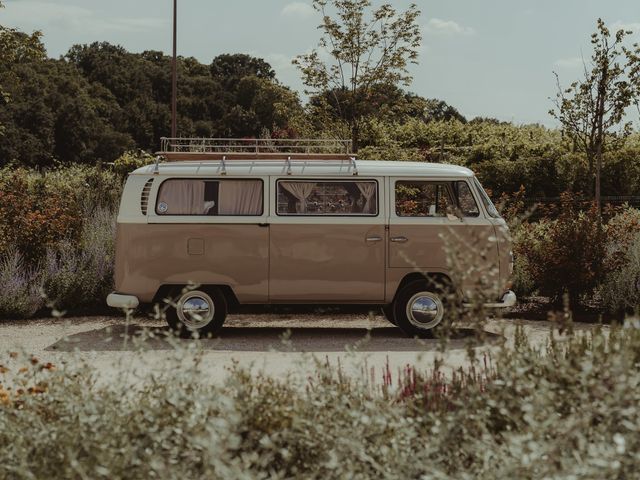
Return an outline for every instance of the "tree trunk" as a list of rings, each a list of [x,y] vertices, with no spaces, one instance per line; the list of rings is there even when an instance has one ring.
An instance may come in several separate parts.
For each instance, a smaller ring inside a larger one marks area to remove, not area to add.
[[[351,133],[352,139],[351,137],[352,143],[352,153],[356,154],[358,152],[359,144],[359,125],[357,121],[352,124]]]
[[[601,178],[602,156],[602,147],[599,143],[596,158],[595,184],[595,199],[598,218],[600,218],[602,209],[601,202]]]
[[[602,68],[602,73],[598,85],[596,108],[597,131],[596,134],[596,149],[595,196],[595,200],[599,222],[601,218],[601,172],[604,140],[604,128],[605,104],[607,96],[607,85],[609,73],[608,69],[609,65],[606,60]]]

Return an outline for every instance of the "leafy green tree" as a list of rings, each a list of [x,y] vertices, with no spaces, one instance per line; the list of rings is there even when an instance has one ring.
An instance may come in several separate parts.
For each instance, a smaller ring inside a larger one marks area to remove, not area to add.
[[[310,53],[297,56],[293,63],[300,69],[305,84],[309,89],[306,93],[318,95],[328,91],[333,98],[333,108],[337,109],[340,119],[348,125],[351,135],[354,152],[358,150],[361,124],[368,114],[367,106],[377,86],[386,84],[393,85],[401,84],[408,85],[412,79],[407,68],[410,63],[416,63],[421,39],[420,28],[418,24],[419,11],[413,3],[405,12],[398,13],[390,4],[384,4],[370,12],[371,0],[313,0],[313,7],[322,14],[323,20],[319,27],[322,32],[318,47]],[[328,53],[331,60],[324,61],[324,53]]]
[[[7,83],[14,81],[14,79],[10,72],[14,65],[34,60],[44,59],[46,56],[46,51],[41,40],[42,35],[40,31],[36,31],[31,34],[22,33],[16,29],[10,28],[0,25],[0,72],[4,72],[0,81],[0,105],[7,104],[11,99],[8,89]],[[5,129],[0,121],[0,136],[2,136]],[[0,9],[5,7],[0,1]]]
[[[246,54],[223,54],[214,58],[210,66],[211,75],[215,78],[222,80],[226,87],[236,81],[245,77],[252,76],[269,80],[276,80],[275,73],[271,65],[262,59],[253,57]]]
[[[638,56],[640,49],[636,43],[631,50],[624,45],[624,38],[632,32],[619,30],[613,35],[602,20],[598,19],[596,32],[591,35],[592,52],[590,64],[584,64],[584,79],[574,82],[567,88],[561,88],[557,73],[558,91],[555,101],[556,108],[550,111],[551,115],[560,121],[563,130],[579,147],[585,154],[590,174],[594,177],[594,195],[599,213],[601,204],[601,175],[604,153],[616,138],[623,137],[631,132],[631,122],[625,122],[627,110],[638,98],[637,77],[640,61]]]

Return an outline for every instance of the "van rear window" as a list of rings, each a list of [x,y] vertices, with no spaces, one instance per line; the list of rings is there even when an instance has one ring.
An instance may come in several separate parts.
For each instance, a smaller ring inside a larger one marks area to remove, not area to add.
[[[378,186],[376,181],[286,181],[282,180],[277,182],[277,215],[309,215],[342,216],[376,216],[378,212]]]
[[[161,184],[156,203],[156,214],[161,215],[206,215],[229,216],[260,216],[263,212],[263,180],[235,180],[231,179],[219,180],[197,179],[170,179]]]

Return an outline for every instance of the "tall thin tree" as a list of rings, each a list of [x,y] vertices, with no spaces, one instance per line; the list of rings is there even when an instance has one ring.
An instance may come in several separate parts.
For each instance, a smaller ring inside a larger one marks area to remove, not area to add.
[[[374,88],[380,84],[409,85],[412,79],[407,66],[412,63],[417,63],[418,51],[422,39],[418,19],[420,12],[413,3],[406,11],[399,13],[389,4],[384,4],[371,11],[371,0],[313,0],[313,6],[322,16],[322,22],[319,27],[322,33],[318,47],[309,53],[298,56],[293,62],[300,69],[308,94],[332,94],[341,119],[347,123],[351,133],[354,152],[358,149],[361,123],[366,114],[365,106]]]
[[[601,209],[601,174],[604,154],[614,141],[627,135],[631,130],[632,123],[627,118],[628,109],[638,98],[637,77],[639,65],[638,54],[640,50],[636,43],[631,47],[625,46],[625,38],[633,32],[620,29],[613,35],[602,20],[598,19],[596,32],[591,35],[592,54],[589,62],[583,61],[584,71],[582,80],[575,81],[567,88],[561,88],[559,77],[555,72],[558,90],[555,100],[555,108],[548,112],[560,122],[563,130],[585,154],[589,170],[594,180],[594,196],[599,212]]]

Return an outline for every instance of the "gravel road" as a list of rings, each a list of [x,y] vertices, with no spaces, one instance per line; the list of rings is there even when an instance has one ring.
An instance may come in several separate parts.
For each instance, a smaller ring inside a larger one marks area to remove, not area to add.
[[[53,364],[81,359],[89,360],[100,372],[106,382],[113,376],[121,375],[124,369],[136,371],[132,378],[142,378],[148,373],[176,367],[176,344],[200,350],[204,358],[200,367],[205,380],[215,382],[223,381],[229,366],[233,363],[271,375],[287,375],[293,371],[306,376],[313,370],[312,356],[335,363],[340,362],[346,372],[356,373],[366,361],[367,368],[382,369],[387,362],[392,370],[411,364],[428,369],[437,358],[442,360],[446,368],[456,368],[467,363],[467,349],[475,337],[472,329],[463,327],[455,329],[445,352],[439,340],[420,340],[409,338],[381,316],[362,312],[310,313],[271,313],[230,315],[218,339],[195,340],[167,340],[165,324],[152,320],[135,317],[128,326],[123,317],[89,317],[4,321],[0,325],[0,351],[3,357],[9,352],[20,351]],[[551,326],[550,322],[513,320],[489,320],[482,342],[474,348],[478,351],[489,351],[498,347],[503,341],[512,342],[516,325],[522,325],[532,342],[541,346],[545,344]],[[152,336],[143,342],[136,340],[142,336]],[[581,329],[593,328],[587,325],[580,325]]]

